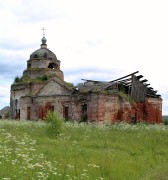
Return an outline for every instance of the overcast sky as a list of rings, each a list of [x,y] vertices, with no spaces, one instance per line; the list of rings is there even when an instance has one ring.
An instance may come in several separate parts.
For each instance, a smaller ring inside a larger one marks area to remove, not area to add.
[[[0,31],[0,109],[9,104],[10,98],[10,86],[16,76],[21,76],[26,67],[26,63],[31,53],[40,47],[42,35],[42,28],[45,27],[48,48],[53,51],[61,62],[61,68],[64,73],[66,81],[73,82],[75,85],[83,79],[103,80],[107,81],[115,79],[131,73],[137,71],[144,76],[155,90],[158,90],[158,94],[161,94],[163,99],[163,114],[168,115],[168,79],[167,81],[168,66],[166,62],[168,61],[168,0],[74,0],[0,0],[0,20],[1,24]]]

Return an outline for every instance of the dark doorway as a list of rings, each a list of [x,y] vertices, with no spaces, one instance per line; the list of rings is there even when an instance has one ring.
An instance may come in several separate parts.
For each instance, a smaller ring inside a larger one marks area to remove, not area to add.
[[[69,115],[69,108],[66,106],[64,106],[63,109],[63,116],[65,120],[68,120],[69,118],[68,113]]]
[[[41,119],[44,120],[44,111],[45,110],[41,109]]]
[[[44,108],[45,112],[47,113],[49,111],[54,112],[54,106],[51,102],[47,102]]]
[[[19,108],[18,114],[18,118],[20,121],[20,110]]]
[[[52,105],[51,104],[50,111],[54,112],[54,106]]]
[[[31,116],[31,107],[27,107],[27,120],[30,120]]]
[[[83,104],[81,107],[82,109],[82,113],[81,120],[82,122],[86,122],[87,120],[87,104]]]
[[[48,112],[51,111],[49,112],[54,112],[54,106],[51,102],[47,102],[44,108],[43,107],[41,113],[42,119],[45,119]]]
[[[136,114],[132,114],[130,120],[130,121],[132,124],[136,124]]]
[[[20,119],[20,108],[18,111],[16,108],[15,112],[16,110],[15,115],[15,119]]]

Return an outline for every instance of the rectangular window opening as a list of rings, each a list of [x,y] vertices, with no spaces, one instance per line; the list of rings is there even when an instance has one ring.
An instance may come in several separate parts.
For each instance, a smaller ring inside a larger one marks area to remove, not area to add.
[[[65,120],[68,120],[69,119],[69,115],[67,114],[69,114],[69,110],[68,106],[63,106],[63,116]]]
[[[81,107],[81,112],[82,110],[81,115],[81,120],[82,122],[86,122],[87,120],[87,104],[83,104]]]
[[[31,118],[31,107],[27,107],[27,120],[30,120]]]

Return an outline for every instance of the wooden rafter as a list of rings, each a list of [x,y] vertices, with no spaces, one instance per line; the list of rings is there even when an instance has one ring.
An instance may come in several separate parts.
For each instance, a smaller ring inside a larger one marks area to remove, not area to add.
[[[126,76],[116,79],[112,81],[110,81],[110,83],[113,82],[120,80],[133,75],[137,73],[139,73],[139,71],[137,71],[135,72],[130,74]]]

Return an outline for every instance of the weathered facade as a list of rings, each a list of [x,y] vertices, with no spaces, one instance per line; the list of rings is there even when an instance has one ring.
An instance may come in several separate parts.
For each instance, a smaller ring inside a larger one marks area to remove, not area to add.
[[[138,72],[133,73],[121,78],[108,82],[88,80],[84,80],[85,83],[79,84],[75,87],[64,81],[64,75],[60,68],[60,62],[52,51],[47,48],[46,39],[43,35],[41,48],[32,53],[29,60],[27,62],[27,69],[23,72],[23,76],[19,79],[15,79],[15,82],[11,86],[10,114],[12,119],[30,119],[28,120],[44,119],[48,110],[54,111],[58,113],[60,117],[74,121],[104,122],[111,123],[118,121],[130,122],[137,123],[135,122],[145,121],[151,123],[162,123],[162,100],[160,95],[149,86],[146,79],[142,80],[143,76],[141,75],[137,75]]]

